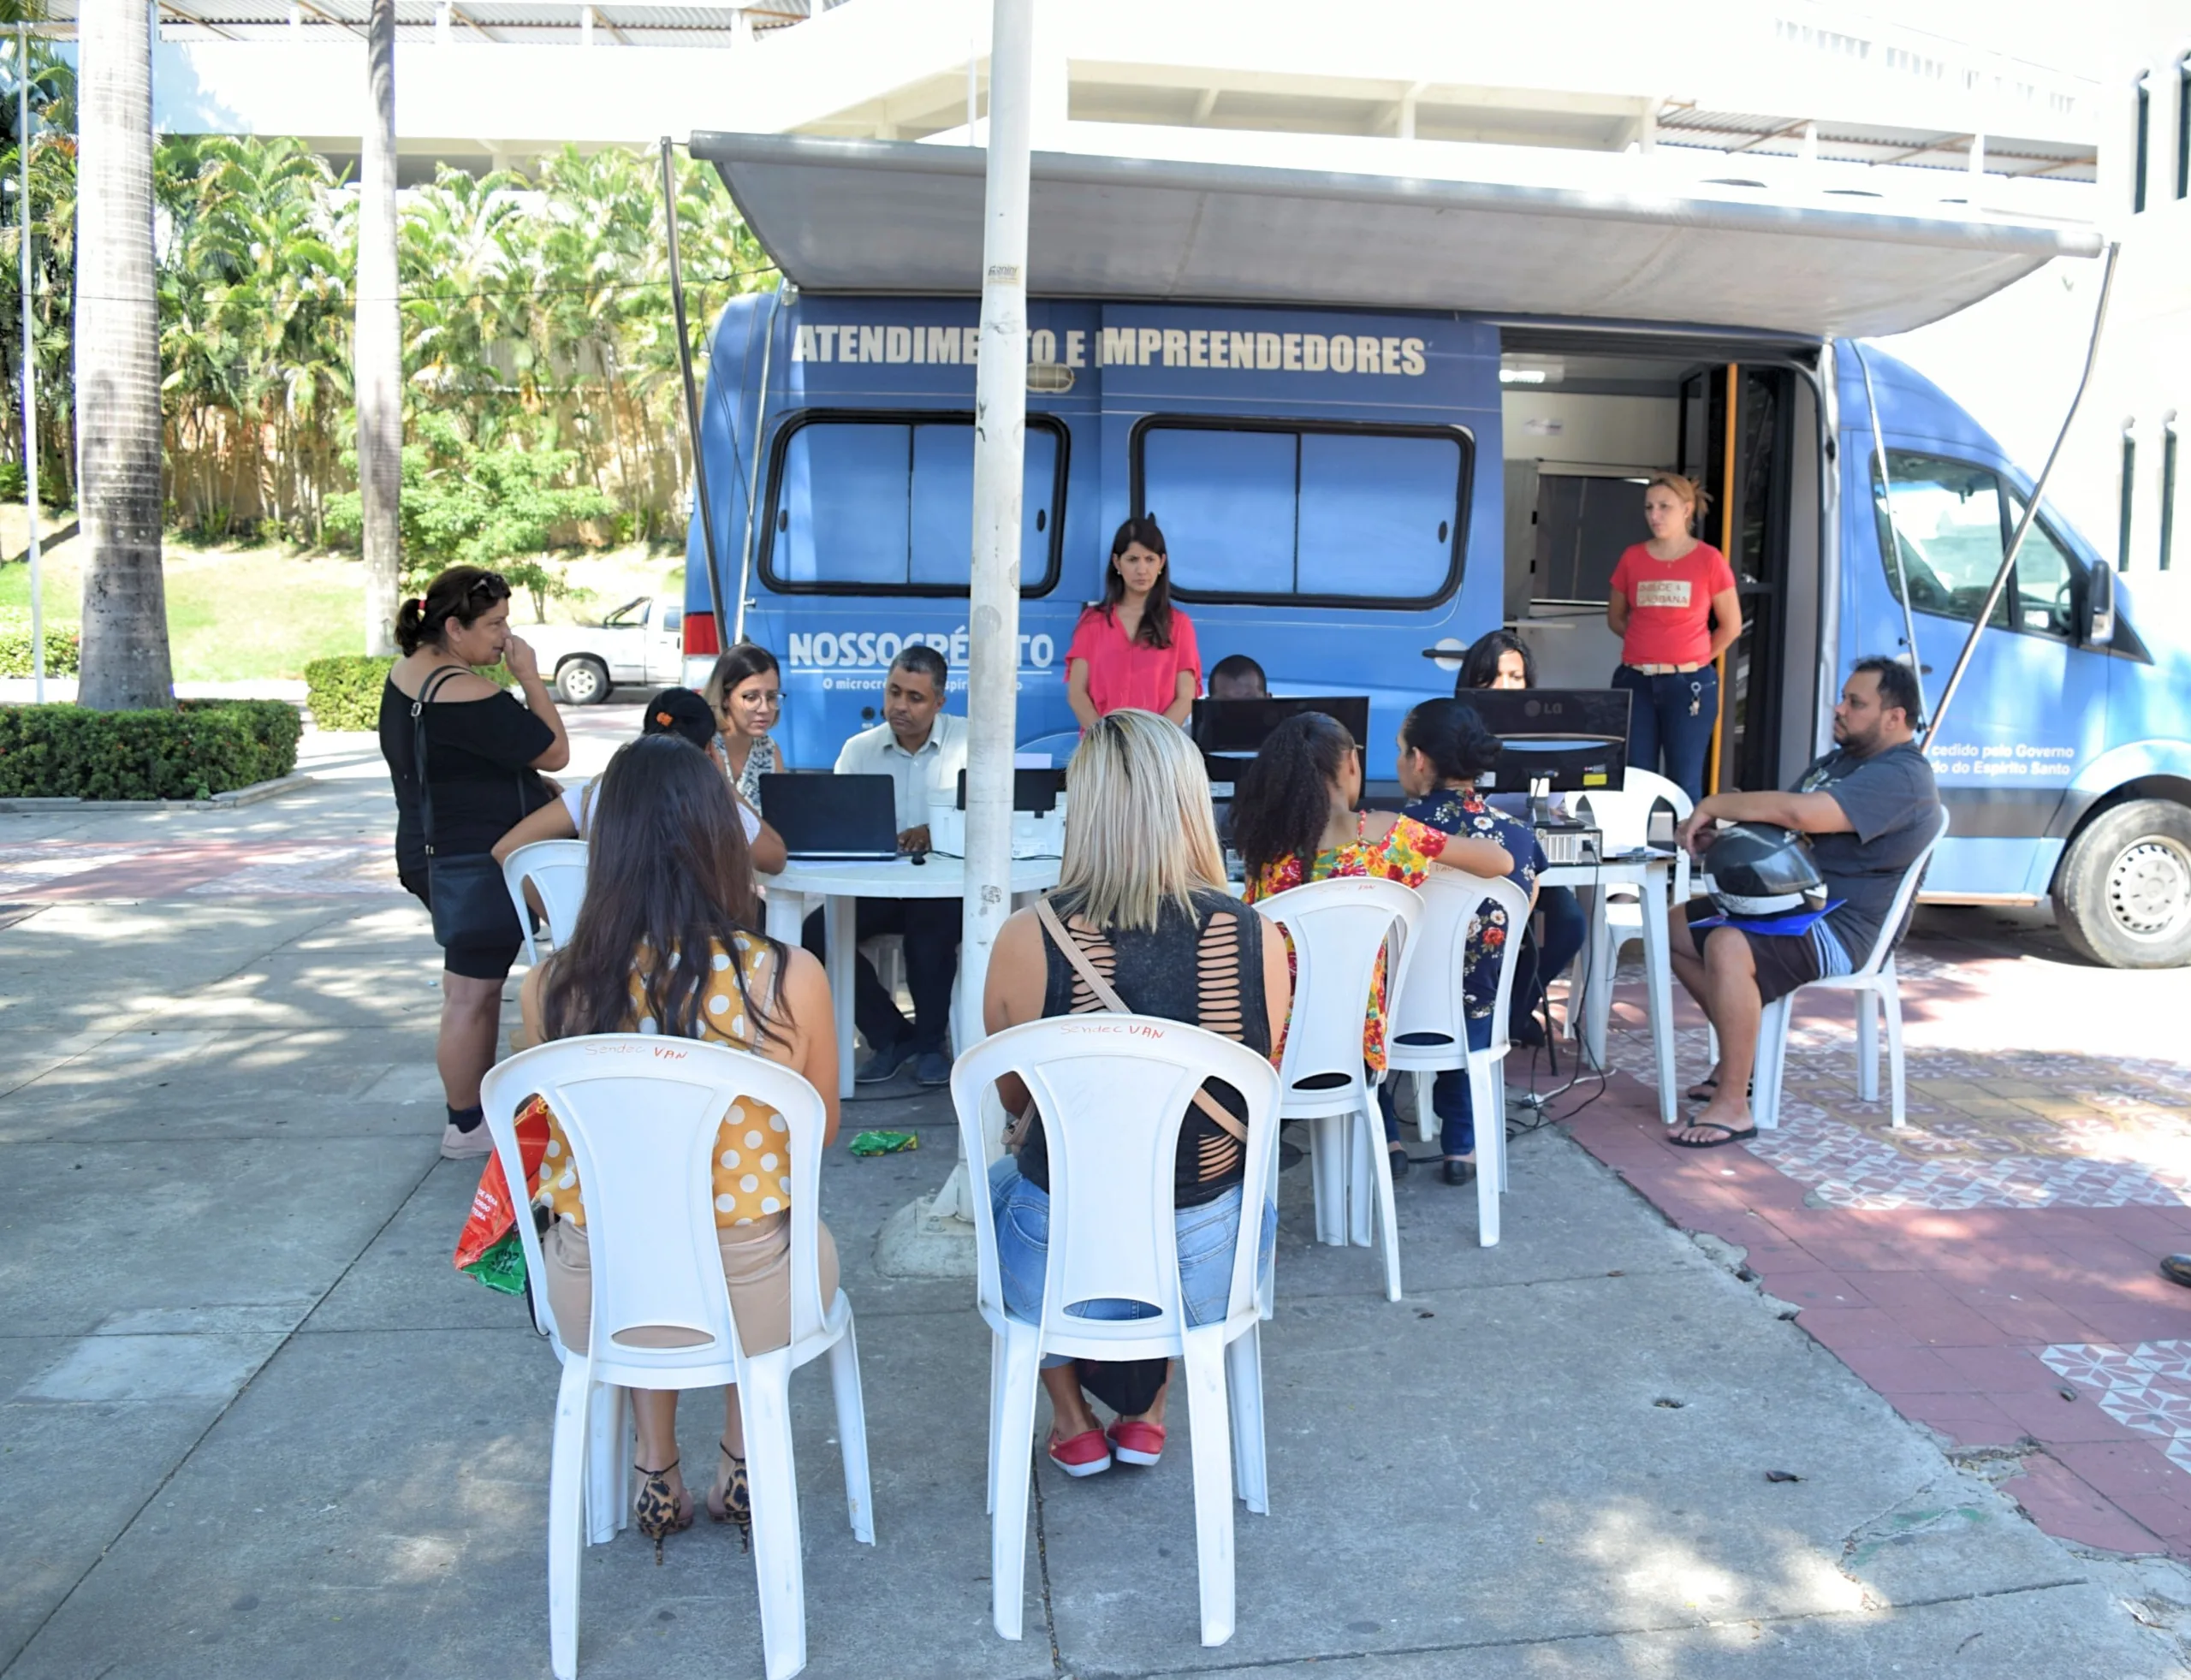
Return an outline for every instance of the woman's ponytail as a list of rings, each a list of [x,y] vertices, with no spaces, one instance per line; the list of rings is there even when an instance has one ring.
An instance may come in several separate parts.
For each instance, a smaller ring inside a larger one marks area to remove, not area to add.
[[[395,632],[397,644],[406,656],[414,653],[424,639],[423,632],[426,606],[422,597],[413,597],[403,603],[396,618]]]

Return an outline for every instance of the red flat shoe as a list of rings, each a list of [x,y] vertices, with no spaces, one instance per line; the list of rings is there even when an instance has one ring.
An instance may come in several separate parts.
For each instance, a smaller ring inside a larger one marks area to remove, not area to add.
[[[1118,1420],[1110,1424],[1107,1434],[1117,1458],[1123,1463],[1143,1467],[1157,1465],[1166,1442],[1165,1427],[1142,1421]]]
[[[1049,1438],[1047,1449],[1051,1460],[1071,1476],[1083,1477],[1103,1472],[1112,1466],[1112,1455],[1109,1445],[1101,1429],[1092,1429],[1067,1440],[1060,1440],[1054,1432]]]

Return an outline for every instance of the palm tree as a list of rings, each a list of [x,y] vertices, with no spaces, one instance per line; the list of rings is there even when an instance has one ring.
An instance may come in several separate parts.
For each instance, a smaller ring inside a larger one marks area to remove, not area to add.
[[[130,0],[98,0],[82,9],[79,21],[79,216],[75,389],[80,471],[80,519],[87,555],[83,579],[79,704],[104,710],[169,708],[174,705],[162,567],[162,413],[154,258],[150,8]]]
[[[397,293],[397,226],[394,76],[395,0],[371,0],[367,35],[367,67],[371,108],[363,144],[353,375],[358,420],[358,471],[363,515],[365,651],[371,655],[392,654],[400,573],[400,511],[401,442],[401,341]]]

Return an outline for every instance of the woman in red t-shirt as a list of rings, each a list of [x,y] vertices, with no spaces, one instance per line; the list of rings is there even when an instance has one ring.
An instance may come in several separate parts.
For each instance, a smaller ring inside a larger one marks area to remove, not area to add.
[[[1612,685],[1632,694],[1628,758],[1631,767],[1660,771],[1696,799],[1702,798],[1706,758],[1720,704],[1715,661],[1740,635],[1742,626],[1736,581],[1725,556],[1692,533],[1706,498],[1696,484],[1676,474],[1652,477],[1644,493],[1644,513],[1652,537],[1624,550],[1612,576],[1606,621],[1624,644]]]
[[[1165,538],[1152,518],[1129,518],[1113,537],[1102,602],[1084,609],[1066,655],[1070,705],[1084,729],[1111,711],[1134,708],[1160,714],[1176,724],[1185,724],[1202,686],[1202,671],[1194,627],[1187,614],[1171,605]]]

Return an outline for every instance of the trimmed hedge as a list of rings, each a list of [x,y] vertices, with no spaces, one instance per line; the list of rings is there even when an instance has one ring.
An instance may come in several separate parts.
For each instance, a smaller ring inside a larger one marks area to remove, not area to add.
[[[174,710],[104,713],[64,704],[0,706],[0,798],[74,797],[99,800],[203,798],[288,775],[294,768],[302,722],[296,708],[282,701],[184,701]]]
[[[373,731],[377,728],[382,689],[395,660],[391,656],[340,656],[313,660],[306,665],[307,704],[318,729],[345,731]]]
[[[0,677],[32,677],[34,674],[29,614],[25,611],[0,612]],[[80,638],[77,633],[48,626],[45,632],[46,674],[50,676],[74,676],[79,671]]]

